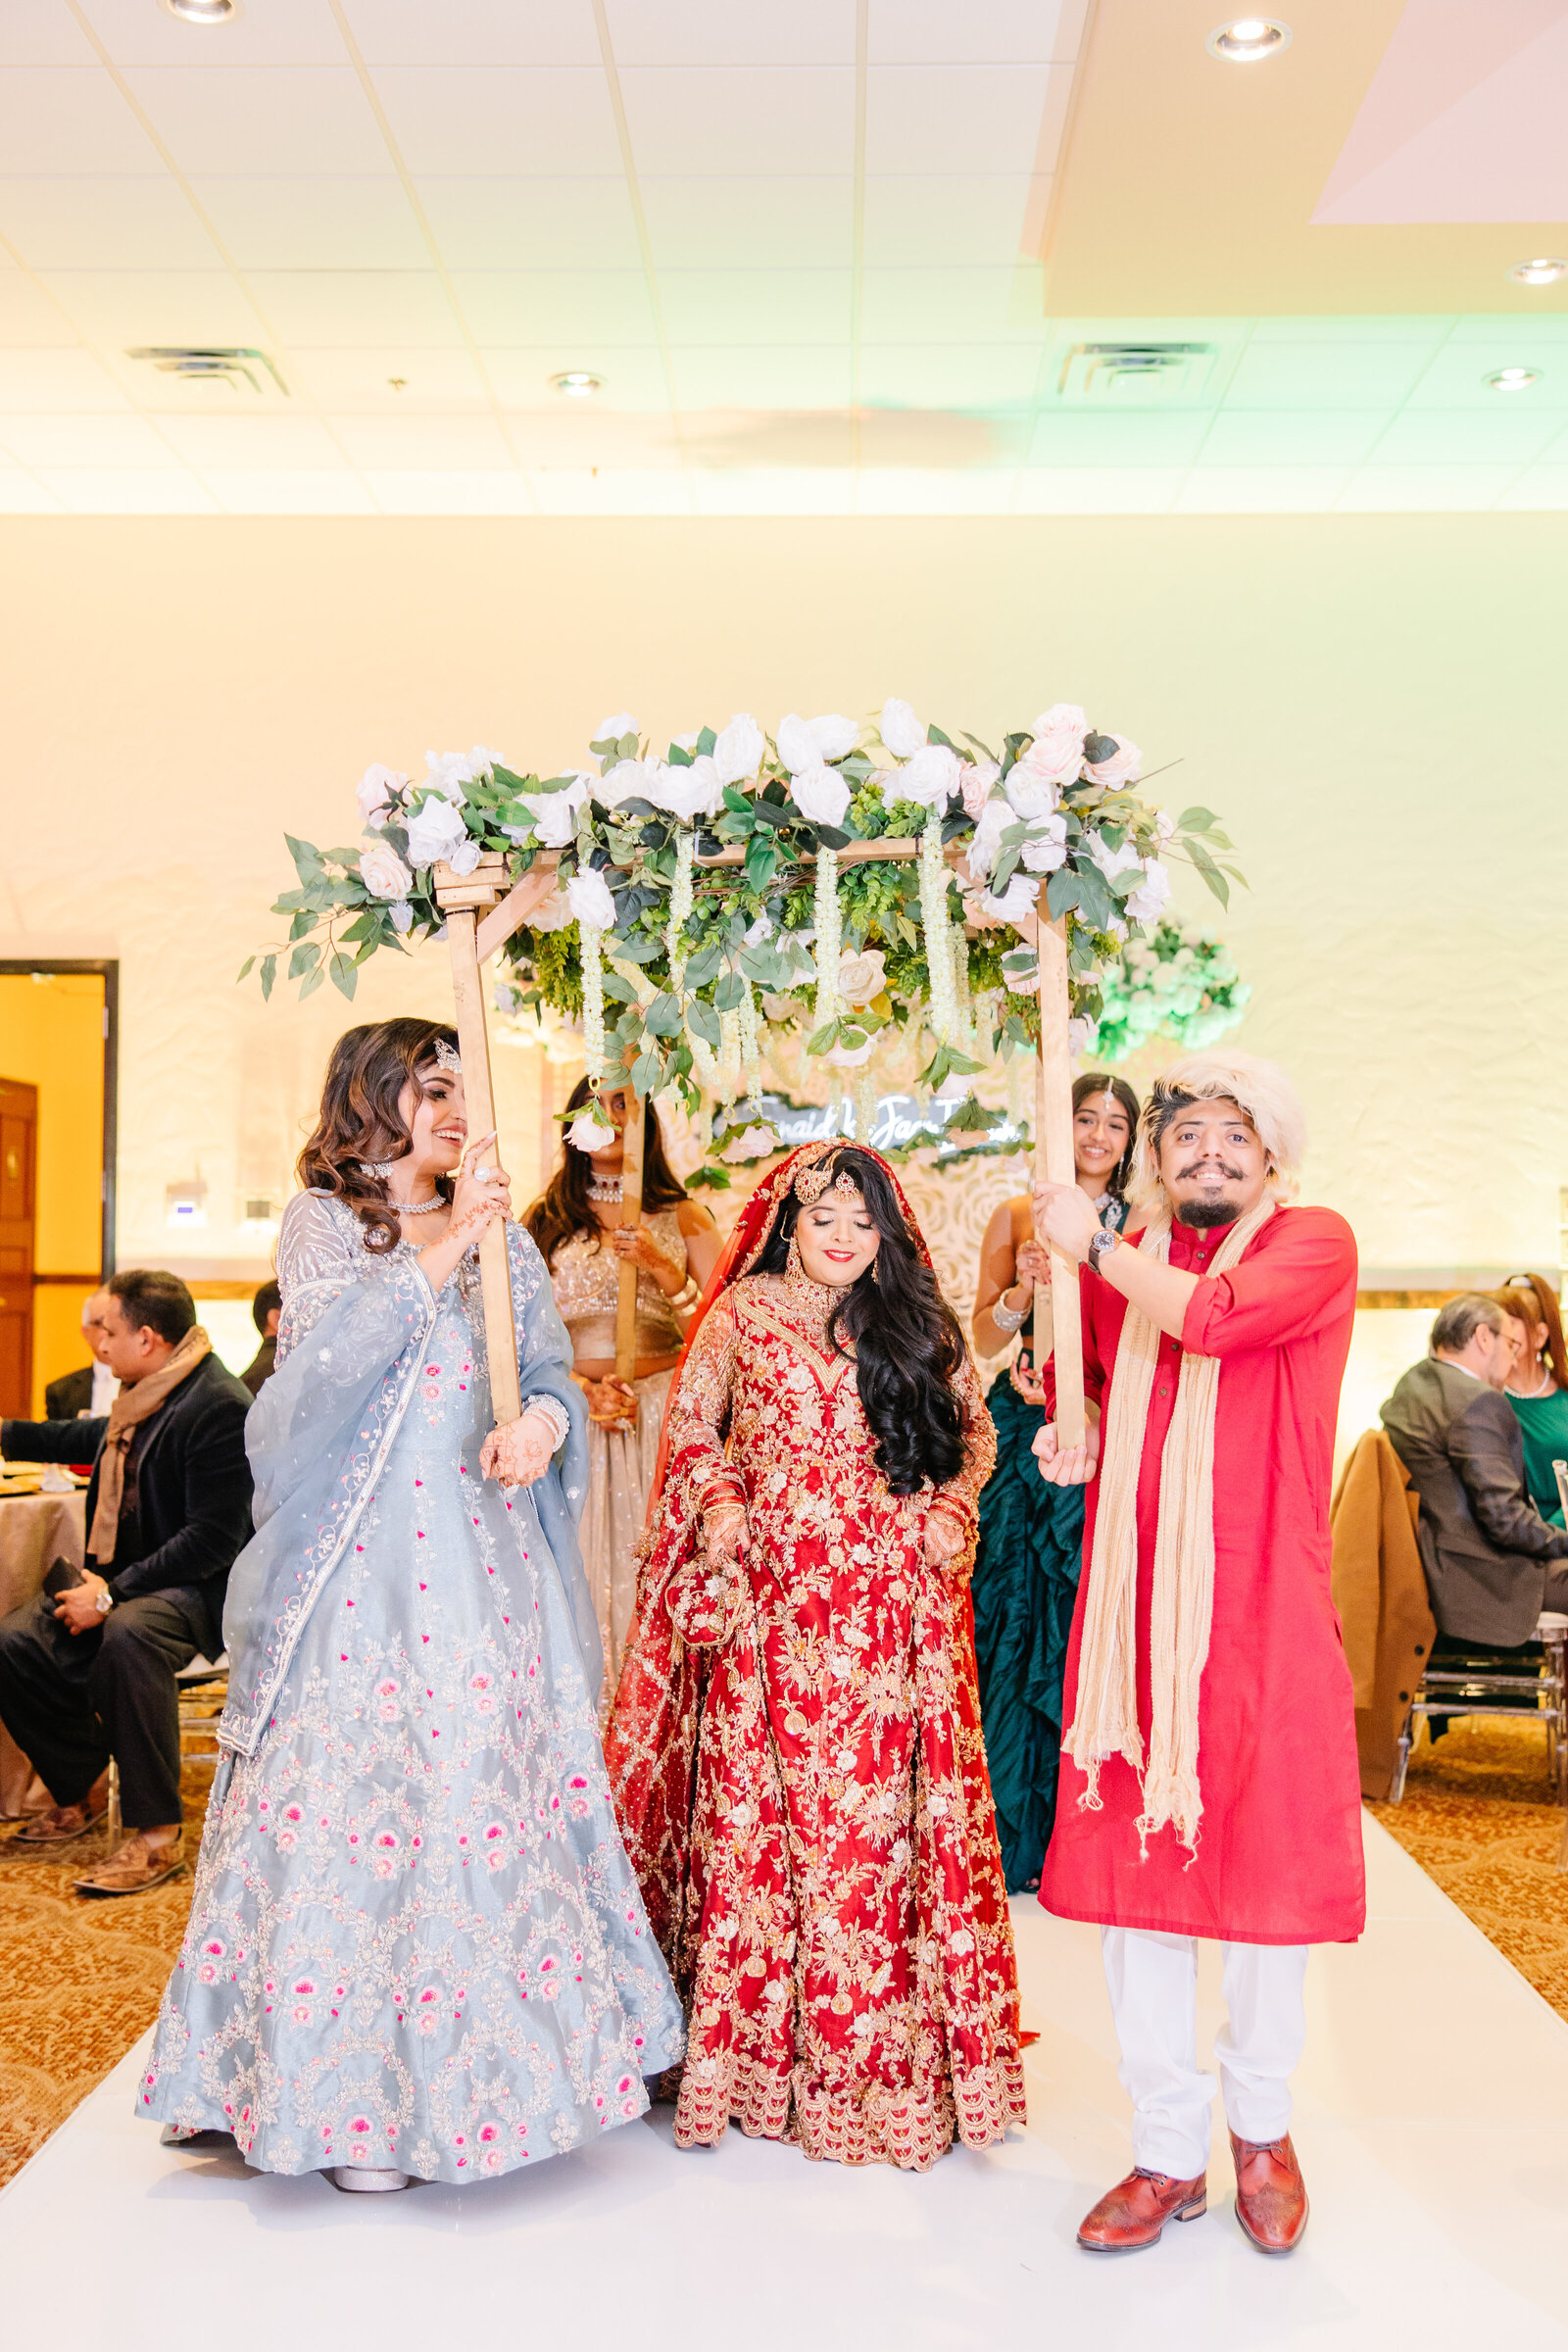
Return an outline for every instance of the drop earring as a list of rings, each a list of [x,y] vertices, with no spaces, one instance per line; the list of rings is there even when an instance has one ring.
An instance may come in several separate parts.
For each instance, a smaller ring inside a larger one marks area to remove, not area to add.
[[[381,1161],[362,1160],[359,1164],[363,1173],[372,1178],[383,1181],[388,1178],[395,1163],[390,1160]]]
[[[804,1268],[796,1236],[792,1234],[788,1250],[785,1272],[786,1277],[804,1278]]]

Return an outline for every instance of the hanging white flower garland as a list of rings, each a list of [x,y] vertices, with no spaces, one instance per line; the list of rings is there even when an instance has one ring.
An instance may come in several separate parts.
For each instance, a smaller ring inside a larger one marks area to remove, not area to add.
[[[941,804],[933,809],[919,836],[919,889],[925,950],[929,978],[929,1022],[938,1046],[961,1046],[961,1028],[954,964],[954,944],[948,910],[949,871],[943,852]]]
[[[815,867],[813,958],[816,986],[813,1022],[818,1029],[837,1018],[843,1009],[837,985],[842,949],[842,920],[837,892],[838,874],[837,852],[819,844]]]
[[[579,920],[583,996],[583,1030],[587,1079],[591,1091],[597,1093],[603,1082],[606,1051],[602,949],[603,931],[598,927]]]

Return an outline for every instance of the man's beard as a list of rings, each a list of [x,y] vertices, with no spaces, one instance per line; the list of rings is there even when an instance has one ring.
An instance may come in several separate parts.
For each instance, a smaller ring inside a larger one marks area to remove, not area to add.
[[[1203,1230],[1221,1227],[1235,1222],[1241,1213],[1240,1205],[1223,1200],[1194,1201],[1179,1205],[1176,1211],[1176,1220],[1190,1229]]]

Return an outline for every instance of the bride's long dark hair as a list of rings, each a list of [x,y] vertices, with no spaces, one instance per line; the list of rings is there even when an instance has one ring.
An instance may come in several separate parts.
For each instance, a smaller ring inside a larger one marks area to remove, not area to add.
[[[859,1397],[874,1436],[876,1464],[895,1494],[913,1494],[927,1479],[938,1486],[956,1477],[965,1463],[964,1421],[954,1384],[966,1352],[961,1328],[909,1235],[895,1190],[877,1159],[847,1145],[826,1163],[832,1177],[849,1174],[858,1189],[879,1235],[879,1248],[870,1267],[841,1295],[828,1319],[827,1336],[836,1353],[853,1342]],[[758,1272],[783,1274],[803,1205],[791,1193],[755,1265]]]

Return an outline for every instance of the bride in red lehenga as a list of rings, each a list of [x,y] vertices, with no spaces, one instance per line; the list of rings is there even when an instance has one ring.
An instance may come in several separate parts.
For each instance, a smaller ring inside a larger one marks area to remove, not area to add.
[[[796,2141],[809,2157],[927,2169],[957,2135],[982,2146],[1024,2119],[1013,1945],[981,1734],[968,1596],[978,1495],[994,1464],[994,1433],[958,1324],[939,1295],[922,1239],[888,1164],[864,1147],[808,1144],[758,1187],[710,1282],[670,1403],[629,1645],[605,1748],[617,1809],[649,1913],[691,2021],[674,2129],[678,2145],[715,2144],[733,2116],[748,2133]]]

